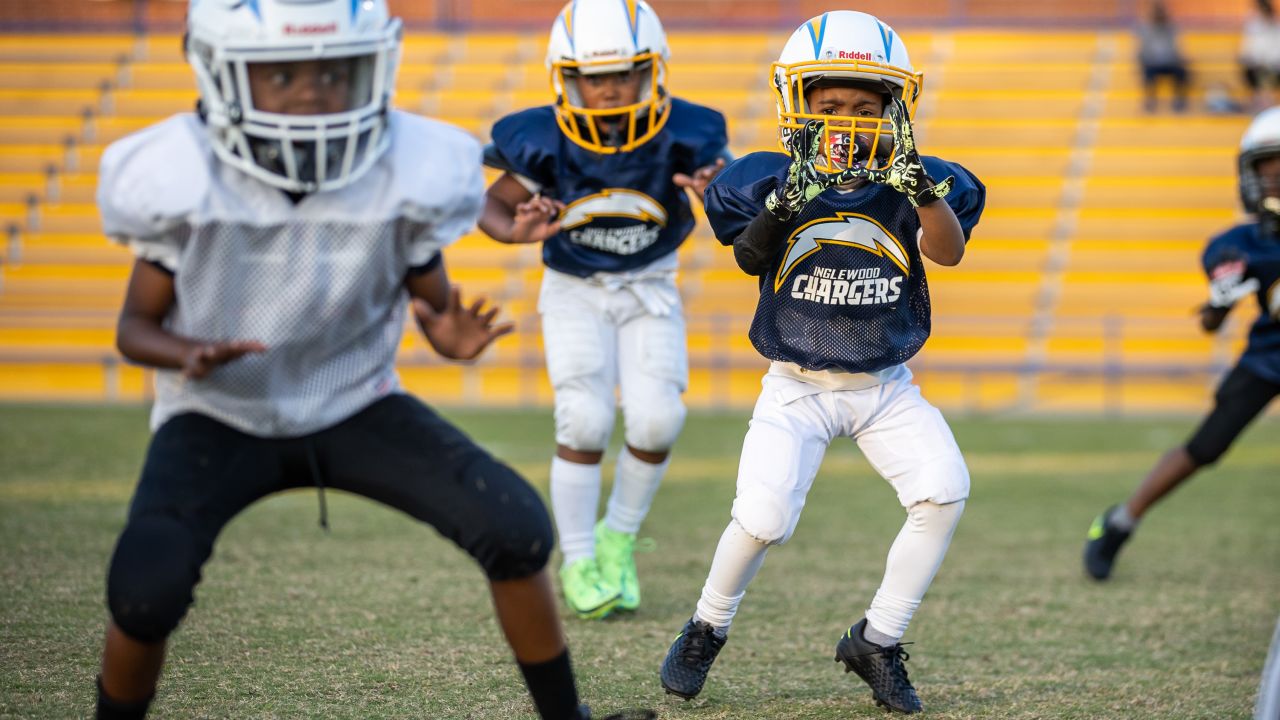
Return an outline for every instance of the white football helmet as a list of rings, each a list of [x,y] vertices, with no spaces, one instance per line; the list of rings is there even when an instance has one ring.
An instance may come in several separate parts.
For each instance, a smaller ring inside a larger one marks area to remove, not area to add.
[[[1272,187],[1270,194],[1257,170],[1257,162],[1261,159],[1280,155],[1280,107],[1273,107],[1258,114],[1242,137],[1239,154],[1239,186],[1242,203],[1246,211],[1255,214],[1272,235],[1280,234],[1280,194]]]
[[[666,123],[670,110],[670,100],[665,89],[666,71],[669,50],[660,19],[645,0],[571,0],[558,15],[552,27],[546,58],[559,126],[569,139],[580,146],[602,154],[631,151],[657,134]],[[608,109],[586,108],[577,81],[582,76],[623,72],[641,72],[639,97],[636,103]],[[610,134],[610,125],[618,128]]]
[[[807,106],[806,93],[818,84],[848,82],[901,98],[907,106],[909,115],[914,115],[923,81],[923,74],[914,70],[902,39],[887,25],[871,15],[854,11],[831,11],[816,17],[803,24],[790,36],[777,61],[771,67],[771,82],[777,106],[780,146],[785,153],[793,134],[811,120],[825,121],[823,145],[826,149],[818,167],[834,173],[849,168],[857,161],[874,168],[887,166],[892,148],[892,127],[887,117],[875,118],[817,114]],[[849,151],[852,140],[848,133],[831,132],[841,127],[856,128],[858,151]]]
[[[202,112],[219,159],[271,185],[292,192],[315,192],[343,187],[365,174],[389,147],[387,124],[399,58],[402,31],[399,19],[390,18],[385,0],[190,0],[185,53],[196,74]],[[303,115],[262,110],[263,98],[252,97],[248,68],[256,63],[344,62],[349,99],[343,112]]]

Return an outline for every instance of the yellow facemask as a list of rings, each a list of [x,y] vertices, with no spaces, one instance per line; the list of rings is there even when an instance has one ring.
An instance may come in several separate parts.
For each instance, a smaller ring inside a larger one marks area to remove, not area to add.
[[[616,59],[583,62],[564,60],[552,63],[550,74],[551,88],[556,98],[555,106],[557,123],[564,134],[577,145],[600,154],[609,154],[631,151],[654,137],[665,126],[672,105],[662,83],[665,73],[665,62],[657,52],[638,54],[624,61],[628,67],[620,67],[623,63]],[[602,110],[585,107],[576,84],[581,77],[629,70],[648,73],[648,80],[642,84],[639,102]],[[621,135],[611,144],[601,128],[601,123],[610,124],[610,120],[621,128]]]
[[[923,73],[906,71],[890,65],[866,60],[828,59],[787,64],[775,63],[771,66],[773,81],[772,86],[778,111],[779,147],[789,153],[789,139],[810,120],[824,121],[822,147],[824,151],[815,166],[828,173],[841,172],[859,164],[872,169],[885,169],[893,158],[893,128],[888,119],[815,113],[808,106],[806,95],[814,82],[847,79],[852,82],[882,82],[895,96],[900,92],[910,114],[914,117],[923,81]]]

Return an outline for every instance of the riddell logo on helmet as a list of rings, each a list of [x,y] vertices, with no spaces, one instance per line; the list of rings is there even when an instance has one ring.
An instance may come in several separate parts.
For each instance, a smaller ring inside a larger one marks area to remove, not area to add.
[[[311,35],[330,34],[338,32],[338,25],[335,21],[330,23],[321,25],[320,24],[298,25],[288,23],[283,26],[283,33],[287,35]]]
[[[870,53],[851,50],[850,51],[840,50],[837,54],[837,58],[842,59],[846,59],[870,61],[876,60],[876,57]]]

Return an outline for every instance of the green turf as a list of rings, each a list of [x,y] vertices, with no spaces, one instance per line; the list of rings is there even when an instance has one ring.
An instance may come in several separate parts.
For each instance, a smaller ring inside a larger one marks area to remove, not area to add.
[[[1084,580],[1078,559],[1084,532],[1096,511],[1125,495],[1160,452],[1184,438],[1195,419],[1160,421],[958,419],[953,425],[972,469],[974,491],[946,563],[908,633],[911,672],[931,718],[1244,718],[1250,715],[1266,648],[1280,609],[1280,461],[1275,420],[1255,425],[1219,467],[1203,474],[1152,514],[1106,587]],[[315,493],[301,492],[261,502],[229,526],[207,568],[194,610],[173,640],[155,718],[532,718],[519,677],[496,628],[480,572],[447,542],[401,515],[349,496],[331,497],[331,533],[318,529]],[[667,646],[692,609],[729,510],[746,413],[692,416],[643,535],[654,538],[658,550],[638,558],[646,601],[636,616],[599,623],[566,621],[583,694],[599,711],[650,705],[664,718],[881,718],[865,688],[831,660],[837,635],[861,615],[879,580],[885,553],[903,518],[892,493],[847,442],[831,449],[793,542],[773,551],[752,588],[702,697],[687,704],[662,695],[656,673]],[[104,619],[102,574],[148,440],[142,409],[0,407],[0,718],[88,717]],[[545,488],[552,424],[547,413],[450,413],[451,417]]]

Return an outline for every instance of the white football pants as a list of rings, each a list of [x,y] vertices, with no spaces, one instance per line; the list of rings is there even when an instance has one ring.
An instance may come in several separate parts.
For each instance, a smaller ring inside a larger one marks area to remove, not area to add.
[[[828,444],[840,435],[853,438],[874,468],[894,487],[901,505],[909,510],[907,520],[890,550],[882,583],[866,615],[873,628],[890,637],[901,637],[945,555],[969,492],[969,474],[956,442],[941,414],[924,400],[905,365],[882,375],[883,383],[861,390],[830,391],[774,371],[765,376],[741,456],[732,521],[720,541],[696,613],[700,619],[727,628],[769,545],[780,544],[791,538]]]
[[[665,452],[672,447],[683,425],[686,412],[681,396],[687,385],[687,361],[684,319],[674,277],[674,255],[654,264],[666,268],[639,276],[609,276],[584,279],[546,269],[539,301],[548,371],[555,393],[556,442],[577,451],[603,451],[608,445],[616,414],[615,387],[621,399],[627,445],[640,451]],[[600,464],[582,465],[556,458],[551,467],[551,500],[565,563],[592,556],[601,479]],[[618,460],[612,494],[609,499],[606,526],[617,532],[636,533],[649,510],[667,465],[644,463],[625,449]]]
[[[579,451],[602,451],[607,446],[616,411],[615,388],[620,392],[627,444],[641,451],[658,452],[669,450],[682,428],[686,412],[681,396],[687,387],[688,371],[684,318],[673,272],[612,287],[549,269],[545,270],[539,301],[548,374],[555,393],[556,442]]]

